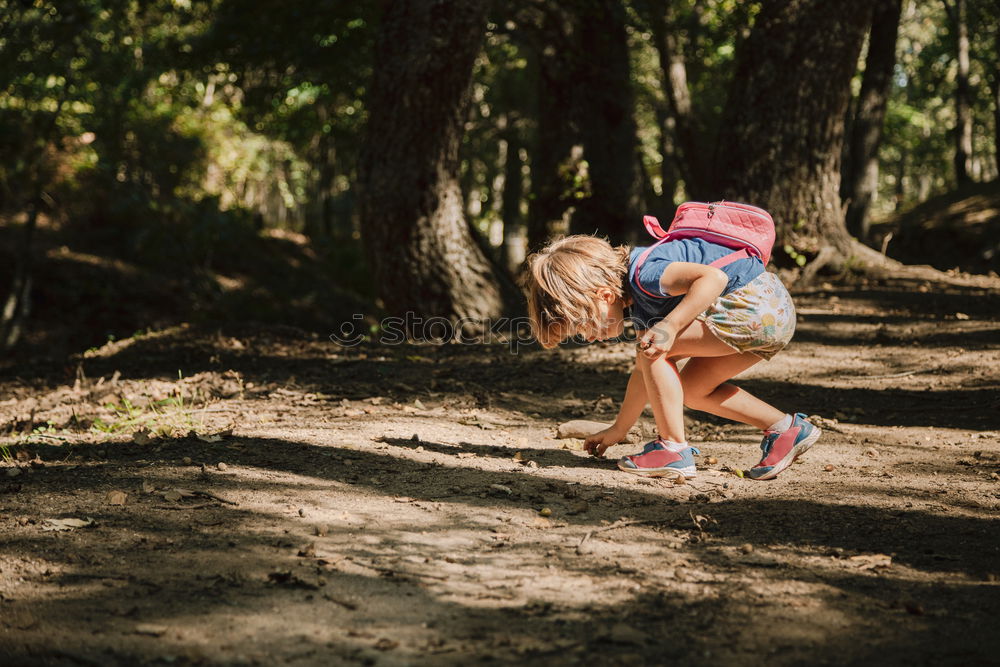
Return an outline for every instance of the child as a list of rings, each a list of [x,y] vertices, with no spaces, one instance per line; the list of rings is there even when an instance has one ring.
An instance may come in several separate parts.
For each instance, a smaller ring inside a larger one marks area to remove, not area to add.
[[[762,458],[748,473],[753,480],[773,479],[818,440],[821,431],[801,414],[788,415],[726,381],[781,350],[792,338],[796,315],[789,294],[776,275],[765,271],[762,261],[751,255],[718,268],[708,265],[733,251],[697,237],[660,243],[640,262],[643,248],[612,247],[605,239],[579,235],[558,240],[528,258],[523,284],[527,295],[529,312],[536,338],[547,349],[576,334],[590,341],[622,336],[627,318],[634,322],[639,340],[636,361],[614,425],[586,439],[585,448],[600,458],[608,447],[622,441],[647,404],[651,404],[659,436],[638,453],[620,459],[617,466],[625,472],[650,476],[695,477],[694,449],[686,442],[683,417],[684,405],[763,429]],[[685,358],[688,363],[679,371],[677,363]]]

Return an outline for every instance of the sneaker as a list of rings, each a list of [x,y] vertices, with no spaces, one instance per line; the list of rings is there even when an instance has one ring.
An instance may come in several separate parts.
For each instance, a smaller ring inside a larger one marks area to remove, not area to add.
[[[766,431],[761,444],[762,460],[749,470],[749,478],[757,480],[767,480],[775,477],[794,462],[797,458],[811,447],[817,441],[821,434],[822,430],[805,420],[805,414],[797,413],[794,417],[791,427],[783,432]]]
[[[671,476],[676,477],[693,478],[697,475],[693,454],[700,454],[700,450],[689,446],[679,452],[671,451],[662,440],[658,439],[646,444],[642,452],[638,454],[622,457],[618,462],[619,469],[626,472],[653,477]]]

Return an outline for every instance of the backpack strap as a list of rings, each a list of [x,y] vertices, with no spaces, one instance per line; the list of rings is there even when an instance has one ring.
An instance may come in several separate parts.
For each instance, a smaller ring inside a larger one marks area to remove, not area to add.
[[[742,259],[746,259],[756,256],[751,254],[747,248],[742,248],[710,263],[709,266],[720,268],[727,265]]]

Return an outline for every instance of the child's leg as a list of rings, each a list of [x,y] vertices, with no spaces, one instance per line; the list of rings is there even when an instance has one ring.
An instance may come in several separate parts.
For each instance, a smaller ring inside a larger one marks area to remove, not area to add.
[[[684,396],[681,381],[675,362],[663,356],[651,361],[639,352],[636,362],[642,374],[646,393],[646,398],[653,411],[659,437],[678,443],[686,442],[683,417]]]
[[[711,413],[724,418],[751,425],[763,430],[776,423],[786,414],[739,387],[725,382],[758,363],[762,359],[749,352],[717,357],[700,357],[690,359],[680,373],[680,379],[683,390],[684,404],[693,409]]]
[[[637,363],[642,373],[646,391],[646,397],[653,411],[659,435],[675,442],[685,442],[683,415],[684,405],[747,423],[742,417],[741,409],[750,410],[769,407],[746,393],[741,392],[761,405],[746,404],[741,395],[733,402],[729,396],[720,396],[718,402],[725,402],[732,412],[724,414],[699,406],[708,405],[707,401],[699,400],[697,406],[688,402],[687,367],[700,358],[709,361],[727,361],[709,370],[708,383],[712,383],[709,393],[725,381],[759,361],[757,356],[746,354],[740,354],[721,341],[701,322],[696,320],[678,335],[669,353],[651,361],[640,353],[637,357]],[[675,360],[692,357],[684,371],[678,372]],[[700,398],[704,391],[701,386],[692,388]],[[741,358],[740,363],[733,363],[733,358]],[[765,428],[776,420],[772,420],[760,428]],[[737,392],[742,391],[727,385]],[[778,420],[783,414],[778,413]]]
[[[695,320],[679,335],[667,356],[650,361],[641,354],[637,357],[646,384],[647,398],[653,410],[660,436],[678,442],[684,442],[683,405],[736,421],[752,425],[764,430],[782,418],[785,414],[736,386],[723,383],[751,367],[762,359],[751,353],[740,353],[720,340],[700,321]],[[689,357],[686,367],[678,373],[675,360]]]

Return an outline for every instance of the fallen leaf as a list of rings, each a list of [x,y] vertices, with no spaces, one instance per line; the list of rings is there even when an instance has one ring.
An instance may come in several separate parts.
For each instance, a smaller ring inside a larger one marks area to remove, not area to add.
[[[970,319],[969,315],[966,314],[961,312],[956,312],[954,317],[958,320],[968,320]]]
[[[113,490],[106,495],[106,500],[109,505],[118,506],[124,506],[127,496],[127,494],[121,491]]]
[[[511,495],[513,492],[511,488],[500,484],[491,484],[489,488],[503,492],[509,495]]]
[[[197,439],[203,442],[210,443],[215,443],[220,442],[224,439],[219,435],[198,435]]]
[[[90,526],[94,524],[94,520],[90,518],[85,519],[69,518],[61,519],[46,519],[45,522],[47,525],[42,526],[42,530],[51,531],[66,531],[82,527]]]
[[[135,627],[134,631],[136,634],[147,635],[157,637],[161,636],[167,632],[169,628],[161,625],[147,624],[140,624]]]
[[[155,492],[156,488],[153,484],[146,480],[143,480],[141,488],[142,492],[148,494]]]

